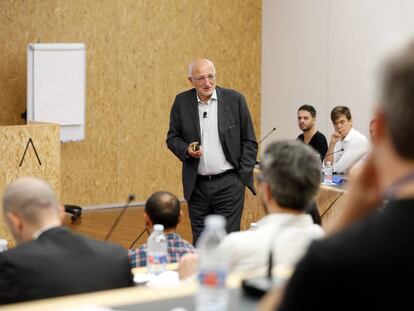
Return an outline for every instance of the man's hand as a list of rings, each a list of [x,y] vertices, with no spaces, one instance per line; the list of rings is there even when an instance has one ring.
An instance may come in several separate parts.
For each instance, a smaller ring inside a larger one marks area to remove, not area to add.
[[[181,257],[179,261],[178,272],[180,280],[186,279],[195,275],[198,271],[199,258],[198,254],[194,253],[188,253]]]
[[[192,157],[195,158],[199,158],[201,157],[203,153],[202,152],[202,147],[198,145],[198,142],[193,142],[189,144],[187,148],[187,154]],[[197,145],[198,147],[198,148],[196,147]]]
[[[342,135],[339,132],[335,131],[331,136],[330,144],[336,145],[335,144],[342,139]]]

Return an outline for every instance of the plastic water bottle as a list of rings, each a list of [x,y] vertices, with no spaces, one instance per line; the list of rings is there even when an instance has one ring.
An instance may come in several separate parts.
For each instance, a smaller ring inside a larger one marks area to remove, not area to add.
[[[167,262],[167,241],[165,236],[163,232],[164,228],[163,225],[157,224],[153,226],[153,230],[147,241],[147,267],[148,273],[157,275],[165,271]]]
[[[333,180],[333,172],[331,162],[327,161],[324,170],[324,179],[323,183],[326,184],[332,184]]]
[[[196,296],[196,311],[223,311],[228,309],[229,299],[229,293],[226,287],[226,279],[229,267],[225,252],[218,246],[226,234],[225,227],[225,217],[217,215],[208,215],[205,220],[205,228],[200,237],[197,246],[199,253],[199,273],[198,277],[199,285],[199,290]]]
[[[4,252],[8,250],[8,241],[5,239],[0,239],[0,252]]]
[[[253,222],[250,224],[250,229],[248,230],[253,231],[257,229],[257,223]]]

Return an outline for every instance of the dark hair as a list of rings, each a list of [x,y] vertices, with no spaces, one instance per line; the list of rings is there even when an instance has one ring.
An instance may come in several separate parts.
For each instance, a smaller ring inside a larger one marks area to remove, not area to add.
[[[383,67],[382,78],[381,101],[387,126],[395,151],[401,156],[407,159],[414,159],[414,143],[413,145],[414,129],[413,123],[414,117],[414,41],[411,41],[405,48],[399,51],[386,61]]]
[[[316,111],[314,107],[310,105],[301,105],[303,106],[299,107],[298,112],[302,110],[309,112],[313,118],[316,118]]]
[[[348,121],[352,119],[351,113],[349,108],[345,106],[337,106],[333,108],[331,112],[331,118],[332,122],[335,122],[340,116],[345,115]]]
[[[164,227],[164,229],[173,229],[177,226],[180,214],[180,204],[178,198],[170,192],[158,191],[160,192],[156,192],[149,197],[145,204],[145,211],[148,216],[151,220],[153,224],[162,224]]]
[[[261,161],[262,175],[268,183],[273,197],[280,206],[297,210],[304,211],[315,196],[319,188],[320,182],[320,157],[312,148],[298,141],[279,141],[271,144],[266,148]]]

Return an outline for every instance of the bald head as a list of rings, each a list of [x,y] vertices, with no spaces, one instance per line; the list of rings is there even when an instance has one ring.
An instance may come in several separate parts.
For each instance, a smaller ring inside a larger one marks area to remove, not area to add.
[[[189,74],[188,72],[189,77],[196,77],[198,73],[198,69],[201,67],[210,67],[213,71],[215,75],[215,68],[214,63],[210,60],[203,58],[195,58],[197,59],[193,59],[191,63],[189,65]]]
[[[156,192],[149,197],[145,204],[145,211],[148,216],[151,220],[152,224],[162,224],[165,229],[176,229],[178,222],[179,224],[180,210],[181,212],[180,205],[178,198],[173,194],[169,192],[160,191]]]
[[[13,182],[6,187],[3,197],[3,209],[5,216],[9,213],[18,214],[22,219],[24,221],[33,225],[45,225],[49,219],[59,219],[60,210],[58,202],[54,192],[48,183],[38,178],[30,177],[23,177]]]

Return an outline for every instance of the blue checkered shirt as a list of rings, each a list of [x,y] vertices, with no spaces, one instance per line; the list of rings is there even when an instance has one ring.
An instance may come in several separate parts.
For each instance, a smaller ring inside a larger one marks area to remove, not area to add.
[[[184,240],[176,233],[170,233],[166,235],[168,247],[168,263],[177,263],[182,256],[188,253],[195,253],[196,251],[193,245]],[[128,253],[130,268],[141,267],[145,267],[147,264],[147,244],[143,244],[140,248],[131,250],[130,249]]]

